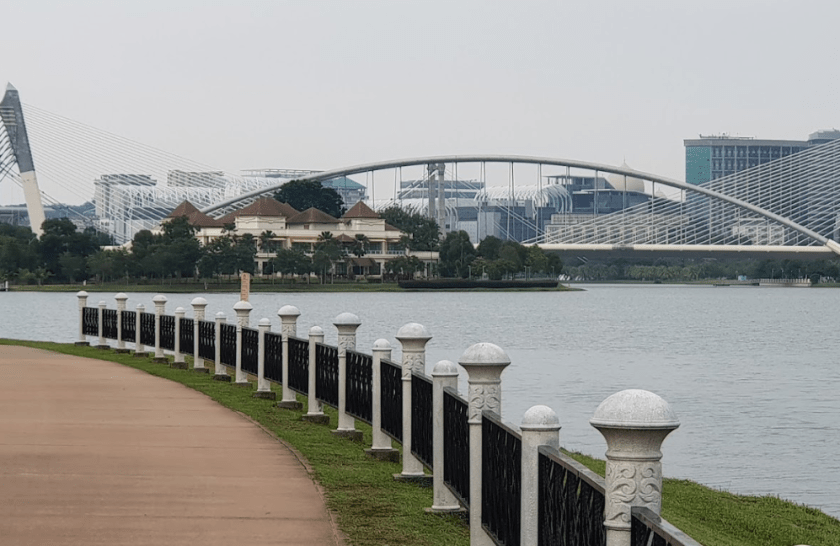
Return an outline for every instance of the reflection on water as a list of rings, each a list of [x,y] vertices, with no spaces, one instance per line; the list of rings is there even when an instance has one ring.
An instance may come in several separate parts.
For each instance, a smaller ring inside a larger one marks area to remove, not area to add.
[[[692,479],[711,486],[741,493],[778,495],[840,516],[840,464],[835,454],[840,436],[840,366],[836,363],[840,347],[832,319],[840,302],[840,290],[825,289],[731,287],[619,286],[596,285],[583,292],[252,294],[252,325],[265,316],[272,319],[273,329],[280,330],[276,310],[289,303],[301,309],[298,332],[303,337],[312,325],[324,326],[329,344],[337,341],[332,319],[342,311],[355,312],[361,319],[357,347],[366,353],[377,338],[387,338],[399,353],[394,334],[403,323],[424,323],[434,336],[428,347],[427,372],[440,359],[456,360],[470,344],[486,340],[504,347],[513,361],[503,374],[503,418],[516,425],[530,405],[547,404],[560,415],[562,446],[602,457],[606,444],[588,422],[598,404],[612,393],[627,388],[642,388],[656,392],[672,404],[683,425],[665,441],[663,463],[665,475]],[[71,294],[23,293],[0,293],[0,337],[74,342],[78,329],[77,299]],[[222,310],[231,321],[237,294],[206,295],[208,318]],[[166,309],[171,314],[179,305],[188,309],[194,294],[171,294]],[[128,309],[140,303],[153,310],[151,293],[131,293]],[[91,294],[89,306],[103,299],[113,308],[113,295]]]

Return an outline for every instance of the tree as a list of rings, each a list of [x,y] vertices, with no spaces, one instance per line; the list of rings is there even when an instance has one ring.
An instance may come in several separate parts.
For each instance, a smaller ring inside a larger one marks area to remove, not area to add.
[[[323,231],[318,237],[315,247],[315,252],[312,258],[313,263],[317,271],[322,271],[322,283],[328,268],[332,271],[335,263],[344,257],[346,250],[333,236],[331,232]]]
[[[477,250],[479,255],[487,260],[494,260],[498,259],[499,250],[502,244],[502,240],[496,237],[491,235],[482,240],[479,244]]]
[[[308,209],[313,207],[334,217],[341,217],[345,211],[343,200],[339,194],[332,188],[324,188],[321,181],[293,180],[284,184],[274,196],[279,201],[287,204],[300,211]]]
[[[424,266],[420,259],[415,256],[401,256],[385,263],[385,271],[398,279],[402,278],[407,279],[413,278],[414,274],[423,270]]]
[[[410,250],[421,251],[429,251],[438,250],[440,243],[440,229],[436,222],[417,213],[409,213],[398,207],[392,206],[379,213],[382,218],[389,224],[399,229],[409,236],[405,243]]]
[[[275,270],[282,274],[295,275],[303,275],[309,273],[312,268],[312,261],[302,250],[294,249],[282,249],[277,252],[277,256],[272,260],[272,264]]]
[[[439,271],[442,276],[447,277],[453,277],[468,278],[471,265],[476,256],[476,251],[471,242],[468,233],[463,231],[449,232],[440,246],[440,254]]]
[[[368,252],[370,244],[370,240],[366,235],[362,234],[356,234],[355,239],[352,245],[352,252],[355,256],[360,257],[364,256]]]

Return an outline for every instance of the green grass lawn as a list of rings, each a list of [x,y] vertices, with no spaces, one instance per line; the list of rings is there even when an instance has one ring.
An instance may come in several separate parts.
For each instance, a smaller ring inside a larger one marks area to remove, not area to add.
[[[368,458],[362,450],[371,443],[370,427],[357,421],[357,428],[364,433],[364,445],[335,437],[330,431],[336,424],[336,413],[328,407],[324,410],[331,418],[332,427],[300,421],[303,411],[277,410],[273,402],[252,398],[252,392],[213,380],[210,375],[175,369],[143,359],[88,347],[63,344],[9,340],[0,340],[0,344],[22,345],[85,357],[112,361],[181,383],[207,395],[224,406],[243,413],[295,447],[309,462],[315,477],[324,489],[328,505],[337,515],[339,526],[353,545],[468,545],[469,530],[460,518],[425,514],[424,509],[432,505],[432,490],[414,484],[394,481],[392,475],[401,471],[400,465]],[[706,546],[747,546],[840,545],[840,522],[816,510],[771,497],[740,496],[708,488],[687,480],[665,479],[663,495],[663,517]],[[600,475],[604,475],[604,461],[573,452],[574,458]]]

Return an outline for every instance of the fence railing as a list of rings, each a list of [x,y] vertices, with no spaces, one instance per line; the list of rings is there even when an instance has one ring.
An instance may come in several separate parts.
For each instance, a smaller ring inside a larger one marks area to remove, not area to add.
[[[345,327],[339,341],[347,345],[345,365],[339,366],[340,348],[323,343],[323,330],[312,328],[309,341],[293,336],[297,310],[284,314],[284,334],[271,333],[268,319],[260,320],[260,330],[248,327],[247,313],[237,308],[238,325],[226,323],[219,312],[216,322],[203,320],[205,299],[195,319],[183,317],[184,309],[177,309],[177,317],[164,314],[165,297],[155,297],[156,313],[126,311],[124,293],[117,310],[86,307],[80,292],[80,335],[135,344],[141,352],[144,345],[175,352],[175,363],[183,353],[211,361],[258,377],[259,390],[270,389],[265,380],[280,384],[336,408],[341,394],[347,415],[374,425],[374,438],[410,439],[410,454],[436,474],[433,511],[448,511],[460,505],[469,509],[471,542],[478,544],[523,545],[585,544],[589,545],[700,546],[658,515],[661,503],[660,443],[679,424],[666,401],[647,391],[623,391],[606,399],[589,422],[604,435],[608,443],[606,480],[559,451],[559,422],[550,408],[535,405],[523,418],[521,430],[502,422],[499,412],[501,400],[501,372],[510,362],[503,350],[490,343],[472,345],[458,361],[468,372],[469,400],[457,393],[457,369],[452,362],[440,361],[430,377],[423,373],[425,344],[429,338],[423,327],[410,322],[397,335],[404,348],[402,366],[382,357],[355,351],[355,324],[345,316],[335,324]],[[609,446],[621,446],[620,458],[614,458]],[[643,475],[644,484],[623,483]],[[407,414],[403,396],[411,396]],[[376,347],[388,347],[387,340],[379,340]]]

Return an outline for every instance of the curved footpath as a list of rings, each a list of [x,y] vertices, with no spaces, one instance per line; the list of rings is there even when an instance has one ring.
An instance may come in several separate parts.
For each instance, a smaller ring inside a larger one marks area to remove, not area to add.
[[[23,347],[0,346],[0,535],[2,545],[196,545],[343,545],[317,487],[294,453],[253,423],[185,386],[113,363],[58,354]]]

